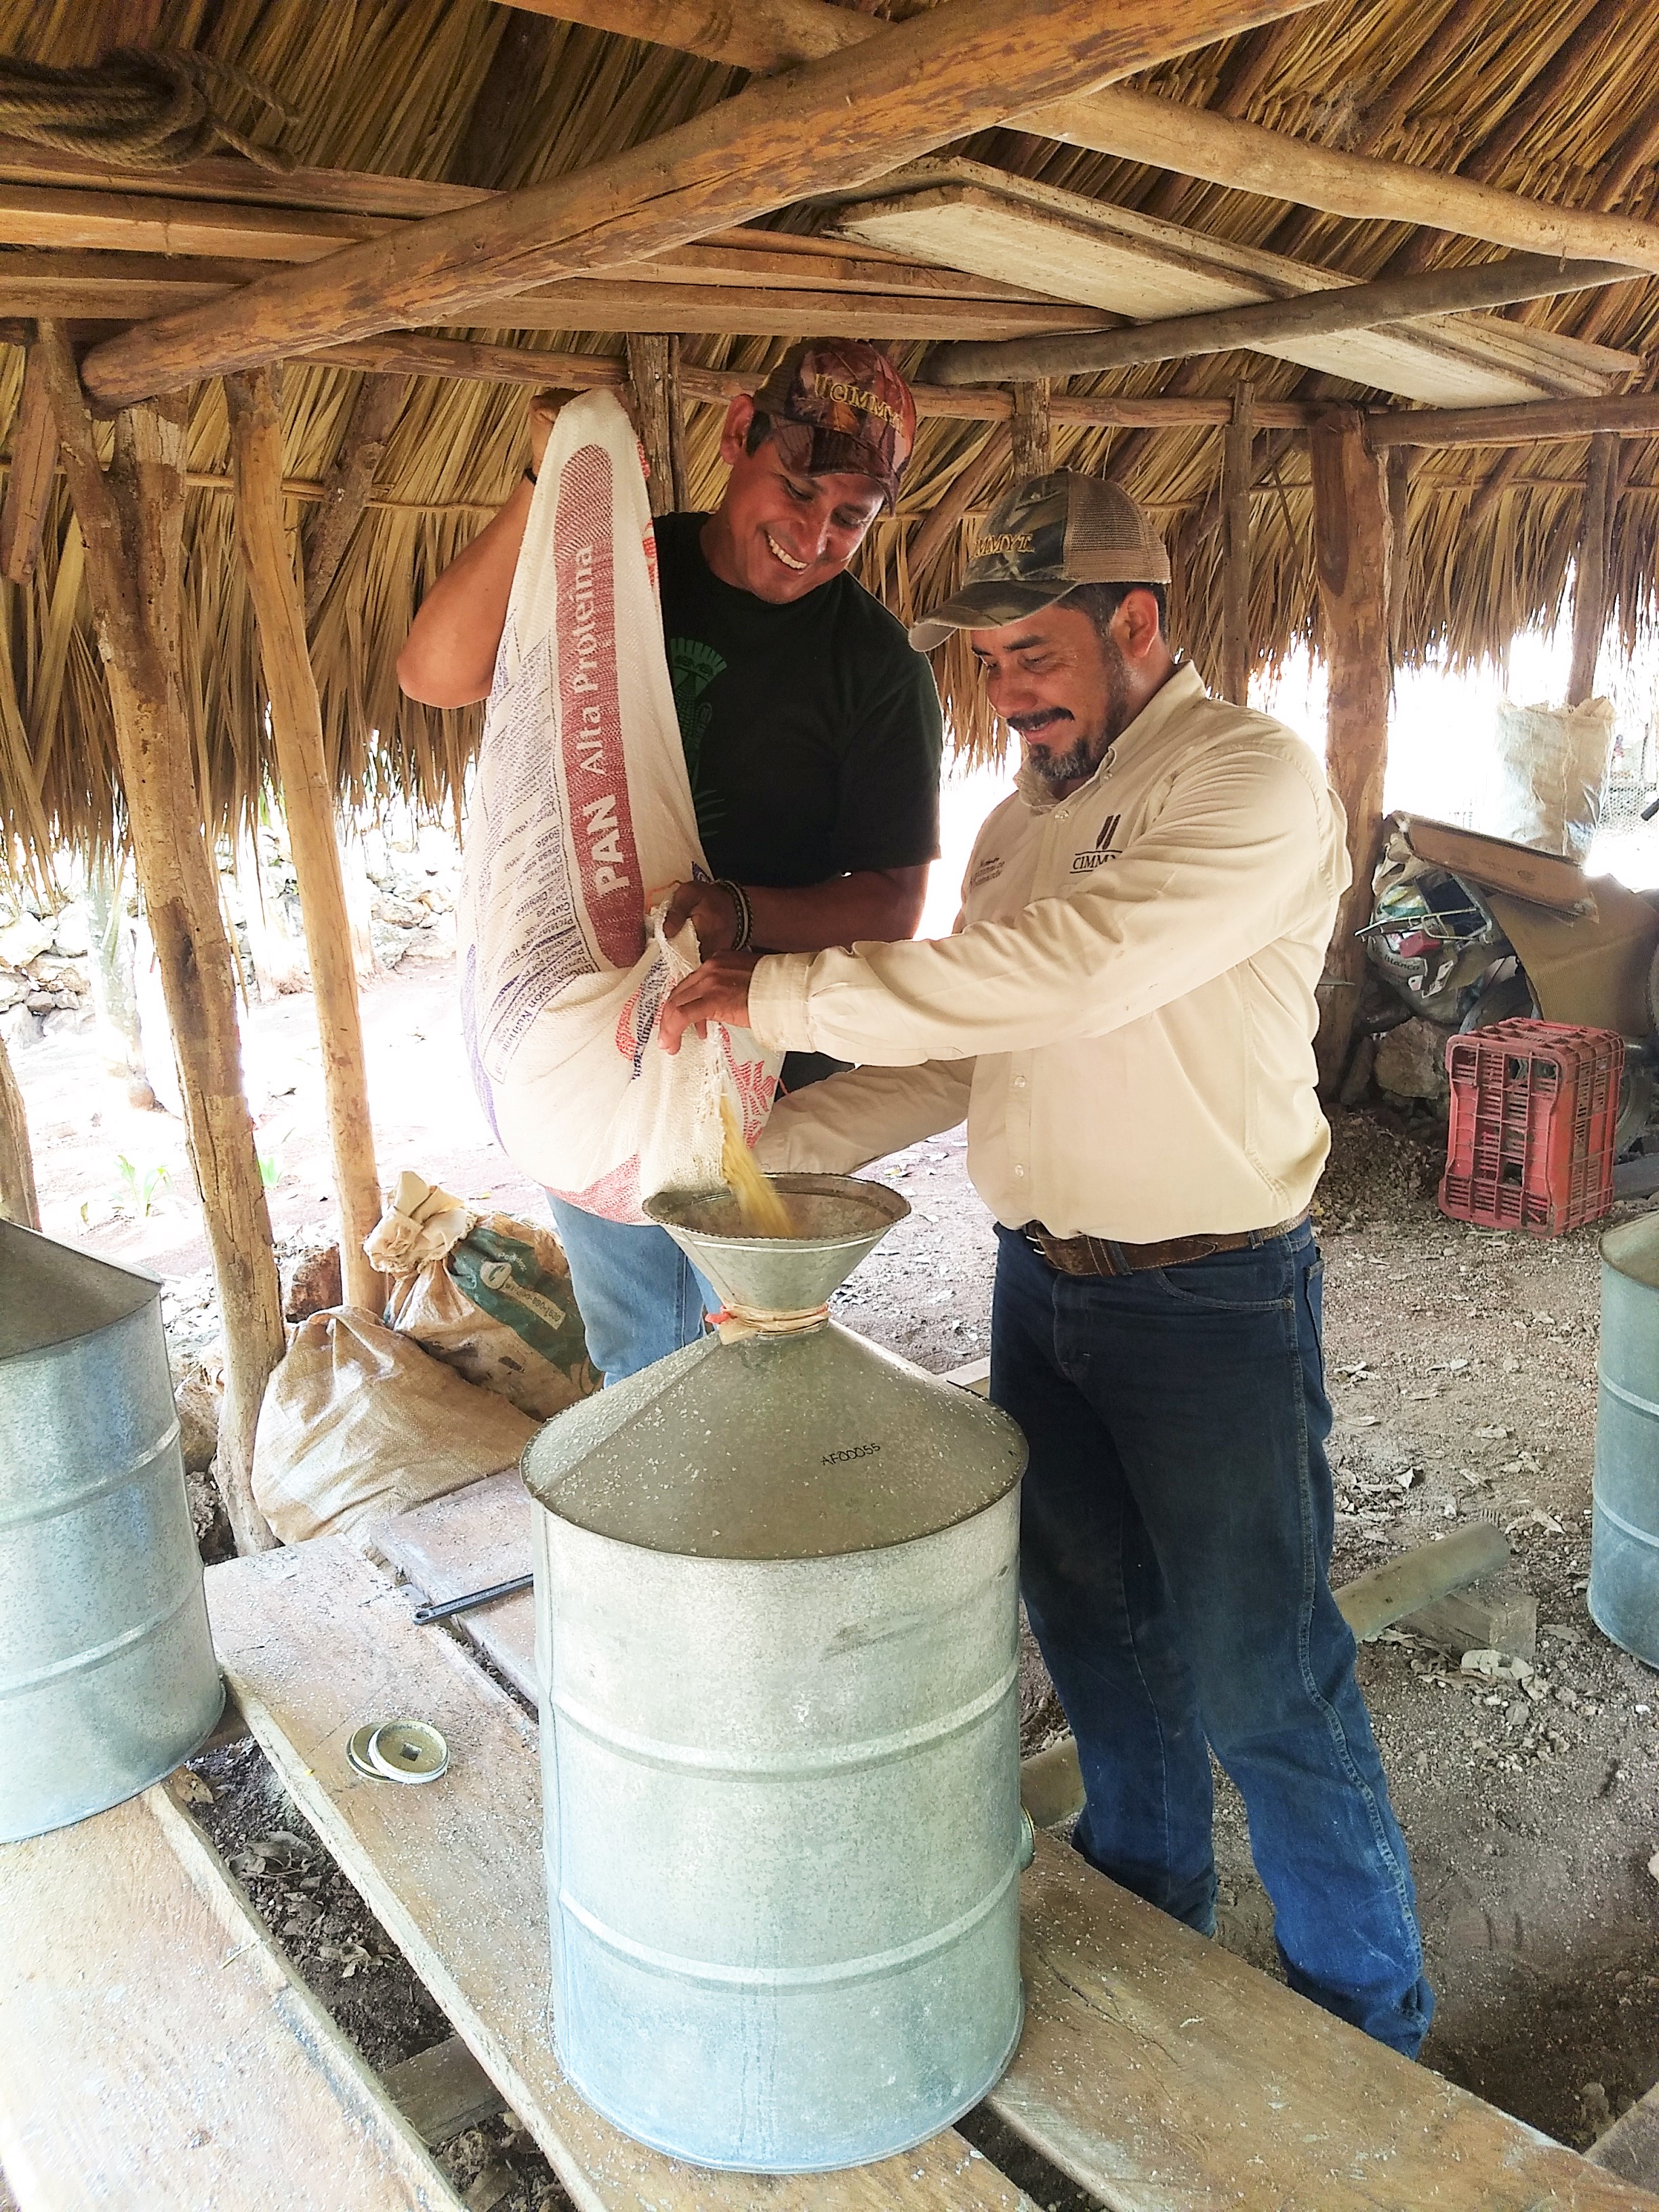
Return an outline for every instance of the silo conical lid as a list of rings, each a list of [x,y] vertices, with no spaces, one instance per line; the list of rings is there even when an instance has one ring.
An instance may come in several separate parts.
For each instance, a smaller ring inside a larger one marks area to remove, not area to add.
[[[725,1343],[712,1336],[557,1414],[528,1445],[521,1465],[530,1492],[559,1518],[617,1541],[678,1555],[766,1560],[821,1558],[883,1548],[939,1532],[986,1509],[1015,1486],[1025,1465],[1026,1443],[1016,1424],[979,1398],[829,1322],[806,1334]]]

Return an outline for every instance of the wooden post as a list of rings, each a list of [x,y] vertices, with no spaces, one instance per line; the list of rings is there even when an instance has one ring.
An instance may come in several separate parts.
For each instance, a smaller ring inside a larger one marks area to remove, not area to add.
[[[1322,1090],[1334,1096],[1346,1066],[1364,963],[1364,945],[1354,933],[1370,917],[1374,870],[1380,854],[1391,677],[1388,642],[1389,536],[1381,465],[1365,444],[1360,416],[1346,408],[1331,410],[1310,432],[1316,556],[1328,678],[1327,772],[1346,812],[1352,880],[1340,905],[1320,993],[1322,1011],[1316,1048]]]
[[[407,386],[400,378],[365,377],[356,396],[338,455],[325,480],[322,498],[307,525],[304,539],[305,618],[309,635],[372,493],[374,477],[403,406]]]
[[[1012,474],[1015,482],[1048,473],[1053,466],[1049,380],[1043,378],[1018,382],[1012,387],[1013,409],[1011,422],[1012,445]]]
[[[1389,636],[1391,665],[1397,670],[1403,654],[1405,596],[1408,571],[1408,504],[1413,448],[1398,447],[1389,450],[1385,471],[1389,541]]]
[[[185,404],[179,399],[134,408],[116,416],[114,461],[106,475],[100,464],[93,426],[62,325],[43,321],[39,341],[70,490],[83,536],[88,581],[109,696],[137,875],[158,959],[181,1084],[188,1139],[219,1294],[225,1335],[225,1397],[219,1432],[218,1476],[239,1550],[269,1549],[276,1540],[252,1499],[252,1438],[266,1380],[285,1349],[279,1281],[251,1116],[242,1084],[234,975],[210,848],[205,836],[182,683],[181,605]]]
[[[0,506],[0,573],[15,584],[25,581],[32,573],[40,547],[57,450],[57,438],[41,364],[33,345],[27,355],[22,388],[10,435],[10,461],[3,501]]]
[[[315,682],[307,645],[303,606],[285,529],[281,416],[277,376],[263,368],[226,379],[239,530],[258,625],[284,807],[298,886],[319,1034],[340,1223],[343,1281],[347,1302],[378,1315],[384,1303],[384,1285],[362,1250],[380,1215],[380,1199],[351,938]]]
[[[653,516],[675,511],[681,504],[683,485],[676,483],[675,445],[672,418],[675,398],[672,374],[677,349],[674,340],[661,335],[634,335],[626,338],[629,377],[640,436],[648,464],[647,489]]]
[[[685,447],[685,397],[682,387],[681,368],[682,337],[675,334],[668,337],[667,408],[670,465],[675,510],[684,511],[690,507],[689,468]]]
[[[1223,467],[1224,554],[1222,580],[1220,683],[1222,696],[1235,704],[1247,705],[1250,665],[1249,601],[1251,574],[1251,489],[1254,465],[1254,384],[1243,379],[1234,387],[1232,418],[1225,431]]]
[[[1576,561],[1571,668],[1567,689],[1567,704],[1576,705],[1594,696],[1595,673],[1608,612],[1607,568],[1617,444],[1617,436],[1604,433],[1593,436],[1582,506]]]
[[[0,1217],[33,1230],[40,1227],[39,1207],[24,1103],[13,1071],[3,1038],[0,1038]]]

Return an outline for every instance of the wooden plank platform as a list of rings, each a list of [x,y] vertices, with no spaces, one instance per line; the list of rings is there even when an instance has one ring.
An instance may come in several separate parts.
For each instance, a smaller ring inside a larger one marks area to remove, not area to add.
[[[211,1567],[206,1580],[216,1647],[248,1723],[300,1807],[539,2145],[583,2212],[751,2212],[762,2199],[771,2212],[1033,2212],[1023,2193],[951,2130],[905,2155],[843,2174],[759,2179],[684,2166],[630,2141],[595,2114],[567,2083],[554,2056],[547,2016],[549,1960],[541,1841],[537,1726],[448,1634],[412,1626],[413,1599],[341,1540],[330,1539]],[[345,1743],[362,1721],[403,1714],[437,1724],[450,1744],[451,1770],[439,1783],[415,1789],[365,1780],[347,1765]]]
[[[207,1585],[218,1652],[250,1723],[307,1814],[583,2207],[715,2212],[764,2203],[779,2212],[1024,2206],[1014,2186],[949,2130],[916,2153],[849,2174],[757,2180],[681,2166],[631,2142],[592,2114],[561,2076],[546,2027],[547,1960],[535,1723],[447,1635],[412,1626],[413,1598],[343,1543],[325,1541],[210,1569]],[[1659,2204],[1424,2068],[1410,2065],[1093,1874],[1069,1852],[1042,1839],[1022,1890],[1028,2029],[992,2108],[1052,2161],[1118,2212],[1204,2212],[1238,2204],[1288,2212],[1632,2212]],[[450,1740],[452,1769],[438,1785],[411,1790],[361,1780],[345,1764],[345,1741],[360,1722],[397,1711],[434,1721]]]
[[[394,1516],[374,1531],[374,1549],[408,1577],[426,1599],[437,1603],[532,1571],[531,1499],[517,1469],[508,1469]],[[475,1644],[521,1695],[536,1704],[534,1593],[526,1591],[453,1619],[453,1629]]]
[[[0,1850],[0,2161],[21,2212],[77,2212],[94,2205],[150,2212],[459,2212],[459,2200],[365,2064],[296,1976],[197,1824],[162,1786],[73,1826]]]

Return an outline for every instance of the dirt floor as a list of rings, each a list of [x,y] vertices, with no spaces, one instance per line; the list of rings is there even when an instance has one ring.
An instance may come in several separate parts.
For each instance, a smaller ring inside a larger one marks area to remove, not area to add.
[[[1610,1645],[1585,1611],[1599,1286],[1595,1231],[1544,1242],[1449,1224],[1431,1202],[1443,1139],[1433,1120],[1376,1110],[1340,1115],[1318,1207],[1323,1244],[1340,1583],[1474,1516],[1507,1530],[1516,1577],[1539,1600],[1537,1670],[1528,1683],[1468,1675],[1421,1640],[1393,1632],[1361,1651],[1360,1670],[1415,1868],[1438,2010],[1425,2062],[1553,2136],[1582,2146],[1659,2077],[1658,1675]],[[167,1277],[166,1315],[179,1363],[213,1370],[216,1332],[179,1126],[166,1115],[134,1113],[103,1075],[91,1036],[67,1033],[18,1054],[49,1232]],[[289,1804],[257,1750],[243,1744],[196,1762],[208,1797],[195,1807],[312,1985],[375,2065],[385,2068],[443,2038],[447,2024]],[[993,1237],[969,1182],[960,1130],[881,1164],[913,1209],[836,1301],[839,1319],[936,1371],[987,1351]],[[363,996],[382,1169],[411,1166],[471,1200],[533,1212],[539,1196],[494,1152],[466,1089],[449,961],[409,959]],[[299,995],[251,1012],[249,1054],[277,1237],[292,1259],[328,1240],[330,1210],[311,1000]],[[563,2201],[544,2163],[505,2118],[459,2136],[441,2155],[471,2204],[522,2212]],[[1223,1782],[1218,1822],[1224,1942],[1272,1971],[1271,1911],[1251,1869],[1239,1802]],[[1085,2203],[1054,2176],[1021,2174],[1042,2204]],[[139,1200],[149,1168],[162,1167],[146,1211]]]

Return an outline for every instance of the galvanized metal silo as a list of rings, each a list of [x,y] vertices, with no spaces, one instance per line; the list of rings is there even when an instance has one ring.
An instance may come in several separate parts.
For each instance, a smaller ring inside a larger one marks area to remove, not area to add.
[[[1659,1665],[1659,1216],[1649,1215],[1613,1229],[1601,1239],[1601,1310],[1589,1609],[1595,1623],[1615,1642],[1651,1665]]]
[[[0,1221],[0,1841],[13,1841],[63,1826],[130,1797],[173,1769],[212,1730],[222,1706],[185,1486],[155,1279],[83,1255],[9,1222]]]
[[[1017,1875],[1025,1856],[1018,1795],[1017,1528],[1024,1438],[1000,1413],[827,1322],[823,1301],[906,1207],[885,1188],[837,1177],[779,1176],[805,1220],[789,1242],[697,1231],[720,1200],[653,1203],[751,1334],[705,1340],[555,1418],[525,1455],[535,1512],[546,1830],[558,2055],[583,2095],[633,2136],[703,2165],[770,2171],[822,2170],[878,2158],[921,2141],[978,2100],[1006,2065],[1020,2031]]]

